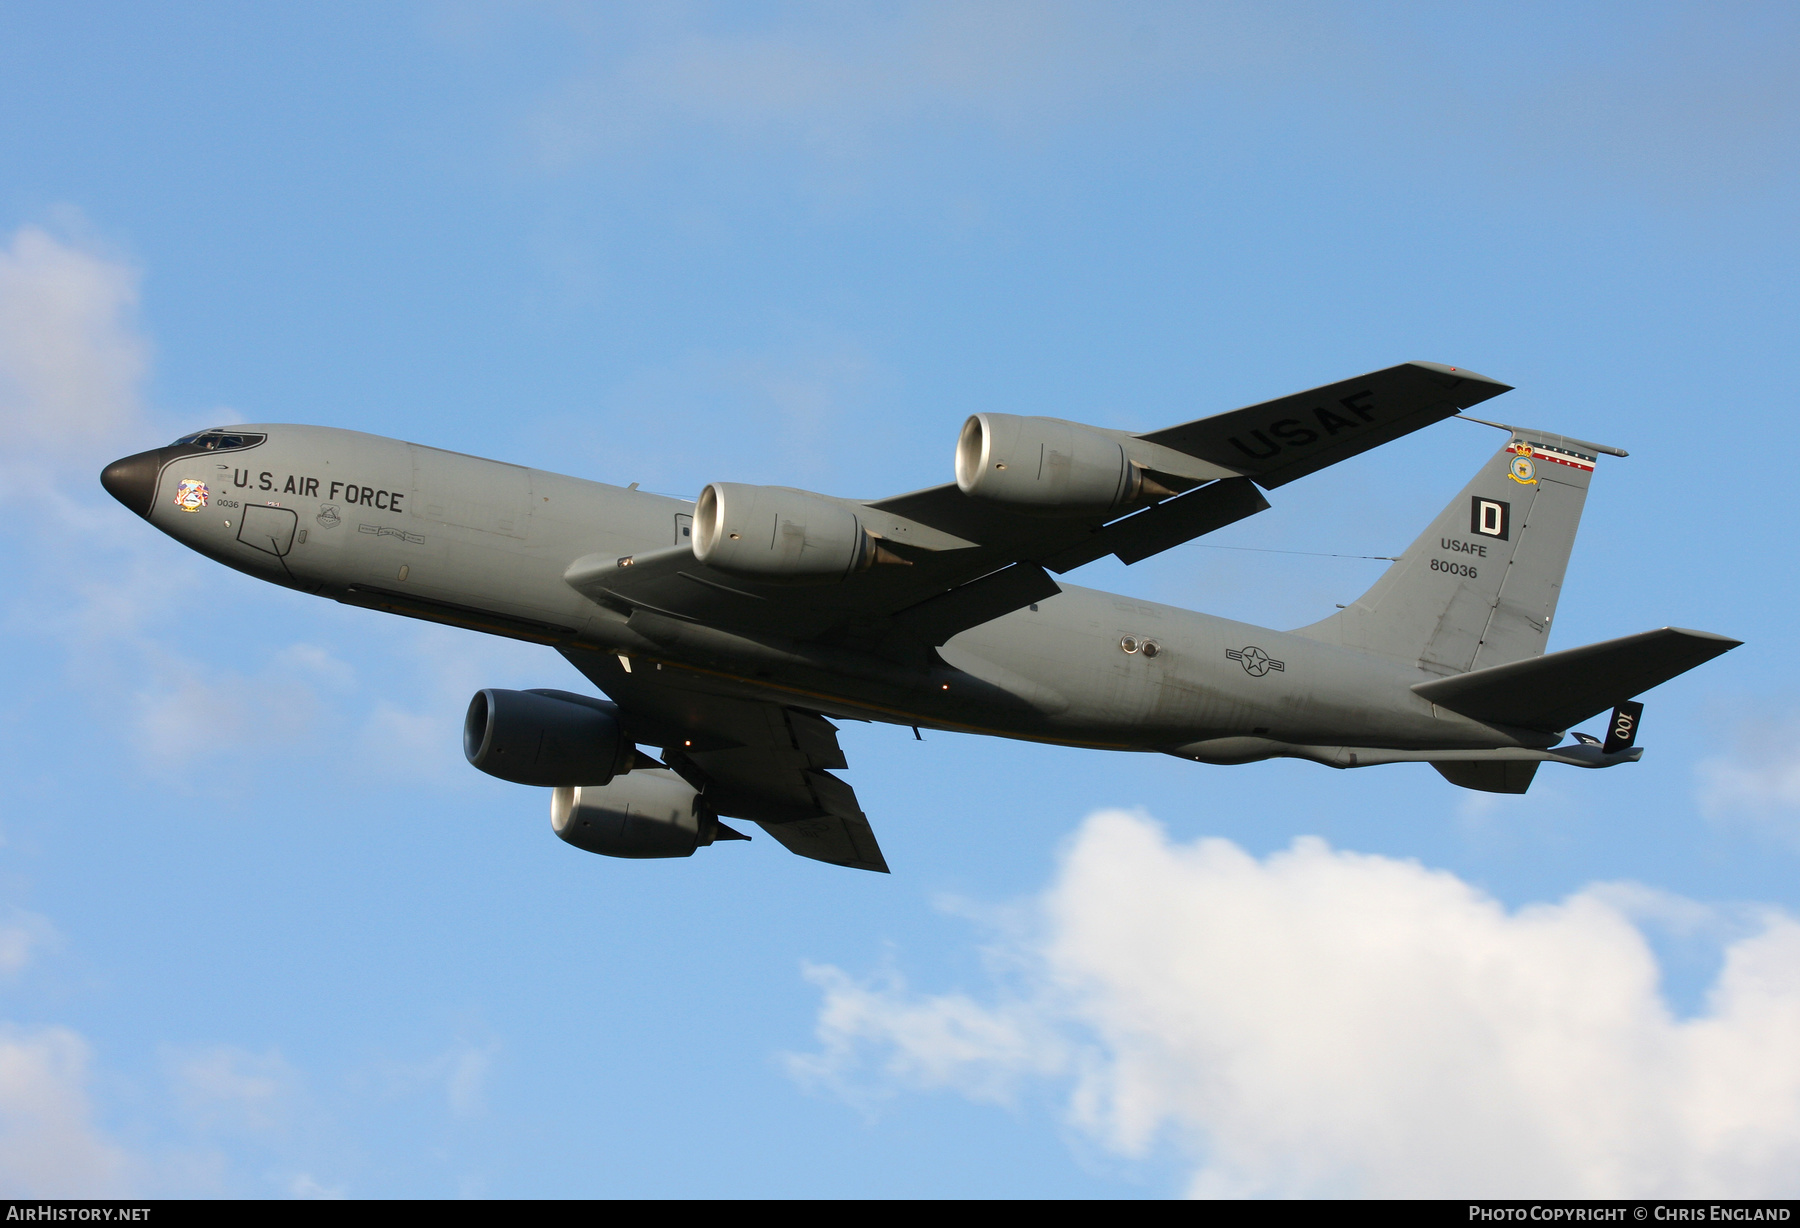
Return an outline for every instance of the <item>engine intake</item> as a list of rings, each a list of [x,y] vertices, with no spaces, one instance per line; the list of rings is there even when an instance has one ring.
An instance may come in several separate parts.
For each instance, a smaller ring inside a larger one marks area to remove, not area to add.
[[[744,838],[720,824],[693,788],[671,770],[652,769],[636,772],[603,786],[558,787],[551,799],[552,829],[561,840],[587,851],[615,857],[644,859],[692,856],[696,848],[719,839]]]
[[[474,695],[467,711],[463,736],[465,756],[475,768],[512,783],[543,786],[604,786],[620,773],[629,772],[637,753],[633,742],[623,734],[615,706],[605,701],[561,691],[483,689]]]
[[[957,485],[965,495],[1045,515],[1075,515],[1107,510],[1133,502],[1144,490],[1143,471],[1129,460],[1122,444],[1101,431],[1058,419],[984,413],[971,416],[963,425],[954,454]]]
[[[795,489],[714,482],[702,491],[695,510],[694,555],[701,563],[727,573],[777,583],[816,583],[840,581],[887,555],[863,528],[856,514],[839,504]]]

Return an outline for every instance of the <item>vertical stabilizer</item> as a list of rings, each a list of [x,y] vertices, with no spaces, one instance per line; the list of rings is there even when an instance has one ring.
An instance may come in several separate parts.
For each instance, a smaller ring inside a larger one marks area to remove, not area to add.
[[[1623,452],[1537,430],[1510,427],[1511,438],[1368,593],[1334,616],[1299,630],[1300,634],[1413,664],[1430,673],[1447,676],[1536,656],[1543,652],[1598,453]]]

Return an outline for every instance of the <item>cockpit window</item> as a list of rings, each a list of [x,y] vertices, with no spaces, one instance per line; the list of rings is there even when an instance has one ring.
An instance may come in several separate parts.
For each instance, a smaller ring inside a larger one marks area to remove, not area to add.
[[[221,429],[212,429],[178,438],[171,446],[191,448],[200,451],[215,451],[236,450],[255,446],[266,439],[266,435],[237,433]]]

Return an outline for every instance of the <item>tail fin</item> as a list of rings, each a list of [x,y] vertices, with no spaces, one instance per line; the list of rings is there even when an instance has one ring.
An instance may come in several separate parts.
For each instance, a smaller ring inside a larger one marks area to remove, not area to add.
[[[1598,453],[1624,456],[1625,452],[1541,431],[1508,427],[1511,439],[1369,591],[1336,615],[1298,630],[1299,634],[1381,655],[1445,677],[1520,660],[1543,653]]]

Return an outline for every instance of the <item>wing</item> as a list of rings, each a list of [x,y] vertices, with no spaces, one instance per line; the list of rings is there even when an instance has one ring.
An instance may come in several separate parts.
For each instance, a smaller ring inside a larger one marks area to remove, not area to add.
[[[1260,493],[1409,433],[1508,390],[1508,386],[1469,372],[1429,363],[1408,363],[1298,394],[1138,436],[1114,431],[1132,461],[1157,480],[1142,501],[1103,515],[1064,518],[1029,515],[966,496],[952,484],[867,503],[840,500],[903,566],[878,565],[836,584],[797,587],[742,580],[704,567],[686,545],[628,558],[593,555],[575,561],[564,578],[581,593],[628,616],[639,611],[766,640],[839,642],[864,651],[895,639],[937,646],[964,630],[1061,591],[1048,572],[1062,573],[1111,553],[1130,564],[1269,507]]]
[[[889,870],[852,787],[827,770],[847,767],[832,724],[819,715],[763,700],[733,697],[683,687],[676,672],[658,672],[648,677],[627,673],[615,656],[565,647],[562,654],[619,704],[633,739],[662,748],[664,761],[698,790],[719,816],[752,820],[792,852],[824,862],[885,873]]]
[[[1413,362],[1138,437],[1245,475],[1266,489],[1274,488],[1419,429],[1510,390],[1510,386],[1462,369],[1424,362]]]

